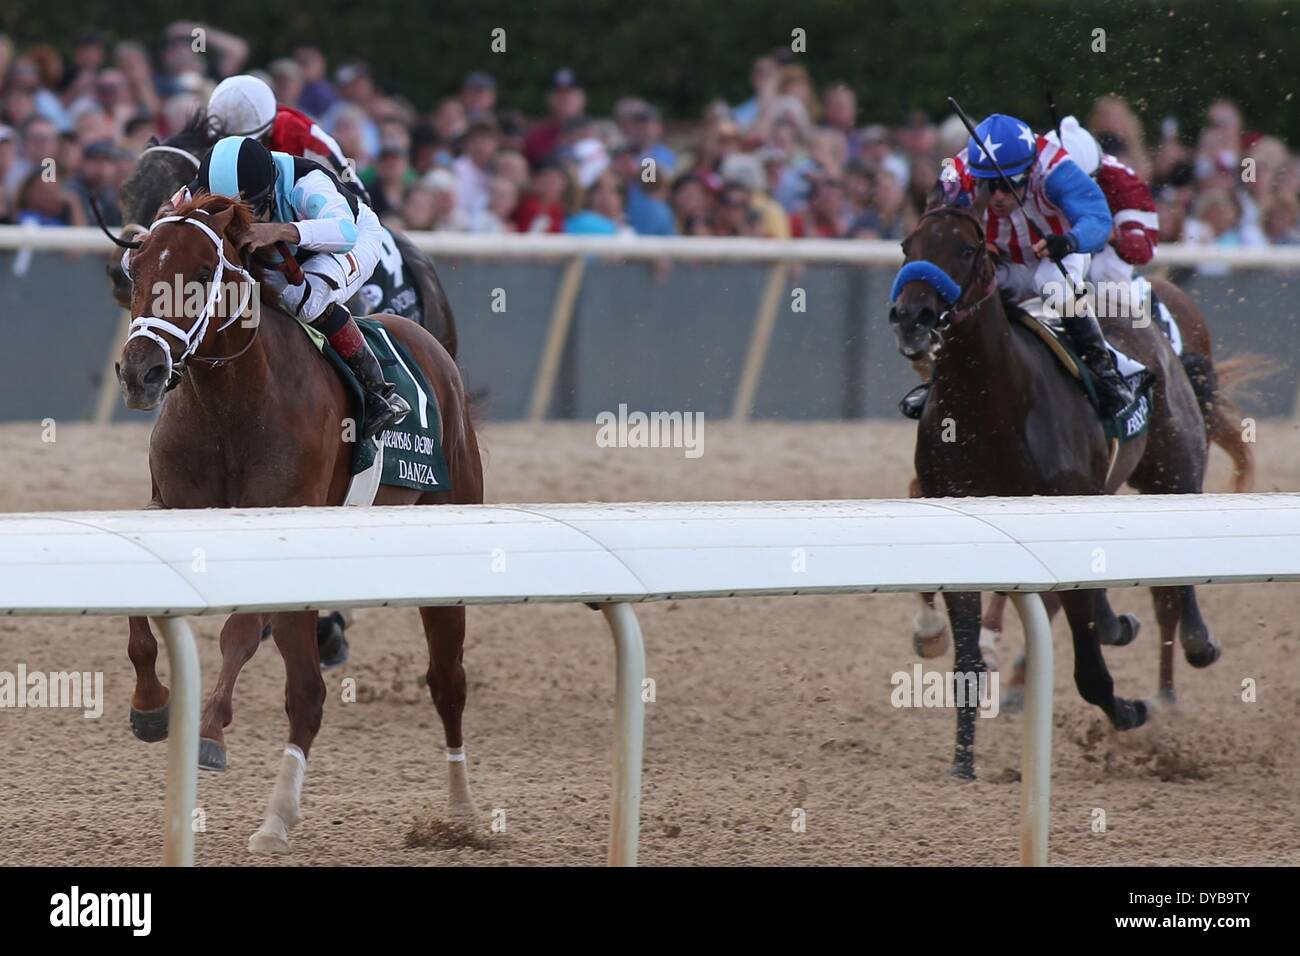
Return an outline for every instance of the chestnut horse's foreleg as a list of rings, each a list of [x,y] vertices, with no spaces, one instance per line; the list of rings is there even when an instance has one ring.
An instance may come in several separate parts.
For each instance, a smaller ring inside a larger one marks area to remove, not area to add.
[[[220,637],[222,663],[216,684],[204,707],[200,725],[199,767],[203,769],[219,771],[226,769],[226,751],[223,731],[232,721],[232,697],[236,681],[242,668],[254,654],[259,646],[265,615],[257,614],[236,614],[229,617],[223,627]]]
[[[249,851],[256,853],[284,853],[289,851],[288,832],[301,819],[300,798],[309,750],[321,723],[326,689],[319,671],[319,658],[316,637],[316,611],[275,614],[272,620],[273,636],[284,660],[286,675],[286,709],[290,725],[289,743],[281,757],[277,777],[268,805],[265,821],[249,841]]]
[[[950,618],[955,647],[954,668],[960,681],[962,675],[974,674],[977,679],[986,669],[979,650],[980,594],[976,592],[950,593],[944,595]],[[974,749],[975,725],[979,702],[967,699],[964,706],[957,707],[957,733],[952,774],[963,779],[975,779]]]
[[[1133,729],[1146,722],[1149,709],[1145,701],[1124,699],[1115,696],[1112,681],[1101,652],[1102,632],[1096,625],[1100,622],[1116,622],[1103,590],[1080,590],[1062,594],[1062,603],[1071,628],[1075,659],[1074,674],[1077,688],[1084,700],[1101,708],[1106,714],[1115,728],[1121,730]]]
[[[1151,591],[1155,613],[1160,632],[1158,692],[1161,700],[1172,704],[1175,699],[1173,672],[1175,638],[1181,613],[1176,587],[1151,587]]]
[[[128,653],[136,673],[136,682],[131,701],[129,716],[131,728],[136,737],[147,742],[161,741],[167,737],[169,714],[169,689],[159,681],[156,671],[158,646],[146,617],[129,617]]]
[[[453,819],[471,826],[478,822],[478,811],[470,790],[462,729],[462,717],[467,697],[467,684],[463,661],[463,648],[465,632],[465,607],[422,607],[420,612],[429,650],[429,666],[426,677],[435,707],[443,723],[449,774],[449,810]]]

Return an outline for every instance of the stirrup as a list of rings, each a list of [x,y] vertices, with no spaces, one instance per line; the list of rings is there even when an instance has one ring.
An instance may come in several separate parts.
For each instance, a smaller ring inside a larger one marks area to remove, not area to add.
[[[928,382],[919,385],[908,391],[900,401],[898,407],[901,414],[906,417],[913,420],[919,420],[922,416],[931,386]]]
[[[409,404],[396,392],[396,386],[388,384],[384,391],[366,391],[366,425],[362,436],[363,440],[371,440],[383,430],[404,420],[411,410]]]

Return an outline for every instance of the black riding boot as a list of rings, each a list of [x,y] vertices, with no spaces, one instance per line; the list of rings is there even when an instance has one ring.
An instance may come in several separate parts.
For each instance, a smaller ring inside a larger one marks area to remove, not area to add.
[[[362,348],[345,360],[356,375],[365,391],[365,425],[362,436],[362,440],[369,440],[386,428],[403,420],[412,411],[409,405],[397,392],[396,386],[385,381],[378,359],[363,338]]]
[[[386,428],[401,421],[411,410],[410,406],[397,392],[396,387],[385,380],[380,364],[347,309],[335,303],[313,325],[323,332],[356,376],[365,393],[365,424],[361,440],[369,440]]]
[[[1116,367],[1112,353],[1105,343],[1099,324],[1093,316],[1086,314],[1061,318],[1062,328],[1076,352],[1094,374],[1100,414],[1108,418],[1116,415],[1132,402],[1133,394]]]

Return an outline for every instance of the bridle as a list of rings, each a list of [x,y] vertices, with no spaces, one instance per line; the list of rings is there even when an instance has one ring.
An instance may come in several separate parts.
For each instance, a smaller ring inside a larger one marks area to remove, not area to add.
[[[169,391],[179,383],[188,359],[207,363],[214,367],[233,361],[249,350],[256,338],[261,323],[255,323],[252,334],[244,347],[232,355],[220,357],[206,357],[195,354],[210,325],[212,312],[223,291],[222,280],[227,269],[246,280],[239,307],[217,330],[220,334],[243,315],[249,305],[256,286],[254,278],[244,267],[231,261],[226,257],[223,239],[207,225],[189,217],[193,213],[159,218],[148,229],[149,234],[160,225],[176,222],[188,224],[200,230],[214,245],[218,260],[211,282],[211,289],[196,322],[188,329],[184,329],[165,319],[149,315],[135,316],[129,327],[128,343],[134,338],[149,338],[161,347],[166,359]],[[173,359],[170,345],[159,332],[172,336],[184,346],[179,358]],[[194,211],[206,215],[204,209]]]
[[[196,170],[201,166],[201,160],[188,150],[178,147],[162,144],[157,144],[141,150],[140,159],[152,152],[166,152],[182,156],[190,162]]]
[[[939,315],[935,330],[941,333],[954,325],[960,324],[980,310],[998,290],[996,271],[986,244],[984,229],[976,215],[968,209],[954,206],[937,206],[922,214],[909,237],[918,231],[927,218],[938,215],[956,215],[969,221],[975,228],[977,236],[977,251],[972,263],[971,273],[964,285],[955,282],[943,274],[958,290],[958,295],[950,300],[944,299],[949,306]],[[962,306],[962,301],[969,297],[981,275],[987,275],[982,292],[975,302]],[[937,266],[925,263],[937,270]]]

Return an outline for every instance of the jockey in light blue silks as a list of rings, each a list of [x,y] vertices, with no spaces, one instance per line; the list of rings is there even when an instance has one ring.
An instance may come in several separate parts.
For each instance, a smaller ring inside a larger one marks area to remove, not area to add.
[[[246,253],[284,241],[299,258],[305,282],[295,287],[279,272],[267,271],[262,281],[278,293],[286,310],[321,331],[357,376],[366,394],[364,440],[406,417],[411,408],[384,378],[381,367],[344,304],[368,281],[379,261],[384,234],[377,215],[332,173],[314,161],[270,151],[253,137],[231,136],[219,140],[203,160],[194,182],[172,198],[172,207],[190,199],[190,192],[204,191],[243,200],[258,218],[241,248]]]
[[[987,199],[984,216],[986,239],[1000,254],[997,276],[1001,289],[1017,302],[1040,295],[1047,301],[1075,301],[1053,259],[1063,265],[1074,288],[1082,292],[1092,253],[1103,251],[1112,232],[1112,217],[1104,193],[1055,140],[1035,135],[1025,123],[1013,117],[994,113],[980,123],[965,149],[945,164],[939,180],[948,204],[963,205]],[[1062,309],[1061,326],[1078,354],[1096,376],[1101,414],[1108,416],[1119,413],[1134,398],[1116,364],[1122,361],[1131,375],[1142,367],[1126,357],[1113,354],[1089,305],[1081,300],[1076,307]],[[1008,193],[993,160],[1010,181],[1028,212],[1029,219]]]

